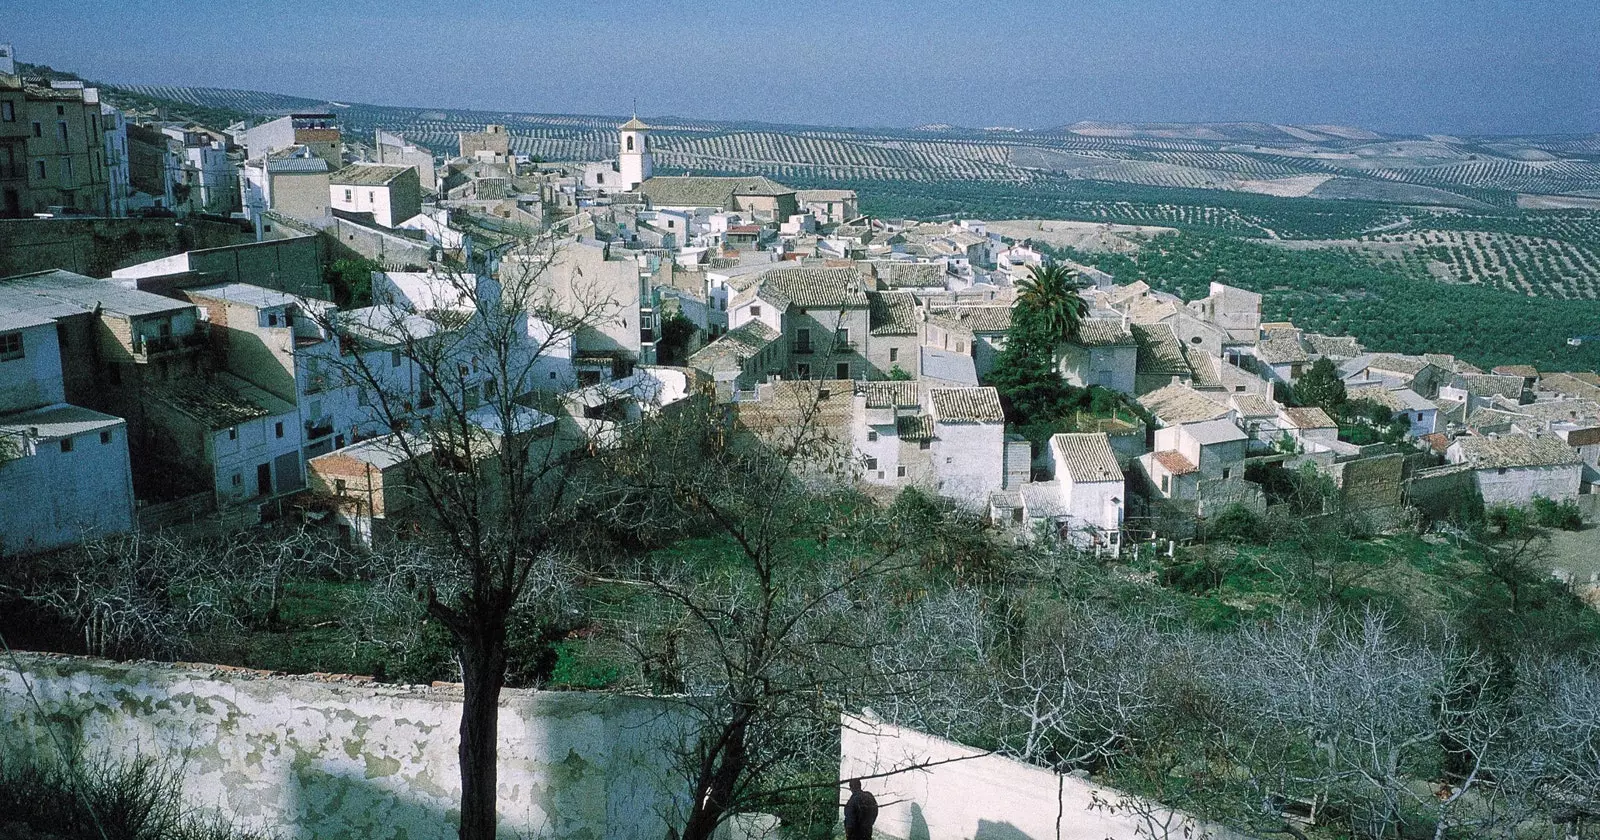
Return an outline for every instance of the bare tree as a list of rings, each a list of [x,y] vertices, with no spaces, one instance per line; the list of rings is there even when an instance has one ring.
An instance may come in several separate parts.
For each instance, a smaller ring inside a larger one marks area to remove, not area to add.
[[[792,808],[835,787],[839,712],[900,691],[916,662],[876,656],[893,631],[886,620],[895,573],[918,568],[918,561],[881,509],[847,490],[856,466],[832,414],[851,399],[838,382],[802,382],[779,385],[773,403],[745,416],[747,431],[737,431],[718,406],[706,405],[639,425],[609,460],[614,496],[604,506],[615,525],[631,532],[640,523],[659,529],[676,522],[682,533],[715,533],[706,557],[649,559],[616,571],[610,581],[646,600],[616,614],[613,620],[628,631],[656,690],[673,691],[697,725],[680,751],[689,809],[672,823],[684,840],[704,840],[737,811]]]
[[[583,439],[538,397],[539,377],[554,356],[570,353],[575,335],[616,314],[618,301],[557,285],[546,273],[560,251],[553,239],[525,242],[521,259],[504,261],[497,279],[436,268],[430,308],[417,312],[394,304],[323,316],[321,325],[339,340],[340,353],[327,362],[369,409],[370,425],[396,457],[406,462],[406,507],[416,524],[389,577],[410,586],[423,600],[428,616],[448,630],[460,669],[463,694],[459,752],[462,791],[460,835],[464,840],[493,838],[496,827],[498,704],[508,665],[507,635],[514,617],[531,610],[553,617],[569,578],[577,475],[588,455]]]

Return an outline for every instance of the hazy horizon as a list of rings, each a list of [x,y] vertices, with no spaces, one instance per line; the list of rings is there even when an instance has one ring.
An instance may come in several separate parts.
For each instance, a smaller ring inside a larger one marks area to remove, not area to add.
[[[1600,131],[1600,3],[1562,0],[1417,0],[1403,4],[1339,0],[1301,9],[1258,0],[1171,2],[1001,2],[982,10],[941,0],[906,9],[882,0],[775,8],[751,1],[697,6],[665,0],[603,1],[576,8],[538,9],[492,1],[398,12],[368,0],[330,5],[281,0],[266,8],[150,0],[135,14],[111,0],[74,5],[16,0],[17,14],[1,39],[12,41],[19,59],[114,83],[238,88],[369,104],[545,113],[625,114],[637,99],[639,114],[813,125],[907,127],[930,123],[1041,128],[1081,122],[1340,124],[1399,134],[1574,134]],[[82,37],[84,31],[119,33],[119,44]]]

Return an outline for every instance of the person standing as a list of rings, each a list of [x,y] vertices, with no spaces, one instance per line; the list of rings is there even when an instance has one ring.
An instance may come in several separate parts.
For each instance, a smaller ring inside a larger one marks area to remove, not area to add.
[[[843,807],[845,840],[870,840],[874,823],[878,814],[878,804],[874,795],[863,789],[859,779],[850,779],[849,784],[851,795]]]

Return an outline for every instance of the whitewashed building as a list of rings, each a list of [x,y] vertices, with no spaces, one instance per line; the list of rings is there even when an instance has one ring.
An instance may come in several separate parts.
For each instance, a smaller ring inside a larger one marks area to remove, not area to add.
[[[1528,505],[1536,495],[1557,501],[1575,498],[1579,493],[1584,468],[1579,453],[1556,434],[1514,434],[1462,437],[1453,442],[1446,451],[1446,460],[1451,463],[1469,465],[1473,468],[1475,485],[1486,505],[1506,504],[1520,506]]]

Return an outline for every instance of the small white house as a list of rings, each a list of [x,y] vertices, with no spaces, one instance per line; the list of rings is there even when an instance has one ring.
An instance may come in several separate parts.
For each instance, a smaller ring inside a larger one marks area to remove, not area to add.
[[[998,393],[994,387],[935,388],[928,390],[936,451],[932,455],[932,466],[939,494],[976,507],[987,506],[990,493],[1004,487],[1005,421]]]
[[[329,176],[329,206],[332,210],[350,213],[371,213],[376,224],[386,228],[392,228],[418,215],[421,210],[421,186],[416,167],[361,163],[356,163],[345,167]]]
[[[1485,504],[1527,505],[1537,496],[1558,500],[1574,499],[1579,493],[1584,466],[1578,452],[1558,436],[1547,434],[1507,434],[1458,438],[1446,451],[1446,460],[1451,463],[1472,465],[1475,484]]]
[[[1060,433],[1050,439],[1046,454],[1054,474],[1052,481],[1023,486],[1023,500],[1030,521],[1050,520],[1061,536],[1077,546],[1115,553],[1119,550],[1126,495],[1125,478],[1108,436],[1103,433]]]

